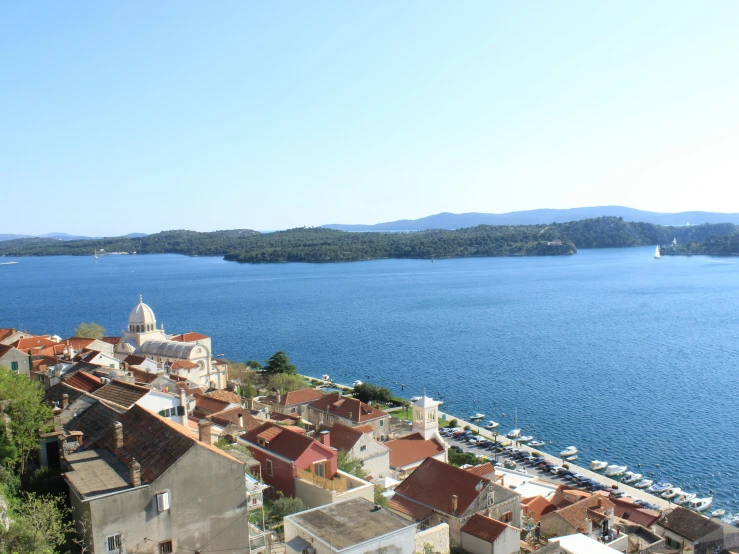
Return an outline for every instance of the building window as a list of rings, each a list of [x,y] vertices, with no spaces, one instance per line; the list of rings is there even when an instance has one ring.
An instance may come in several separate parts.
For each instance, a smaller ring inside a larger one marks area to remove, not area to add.
[[[122,543],[121,539],[121,535],[122,534],[118,533],[110,536],[107,536],[105,540],[106,548],[106,552],[111,553],[115,553],[120,552]]]
[[[159,554],[171,554],[173,551],[172,541],[170,540],[159,543]]]
[[[490,492],[487,496],[487,503],[488,507],[490,507],[494,505],[494,493]]]
[[[512,520],[512,512],[509,511],[509,512],[504,513],[500,520],[501,522],[506,523],[510,523]]]
[[[266,469],[267,475],[272,476],[273,476],[273,462],[270,460],[266,460]]]
[[[170,507],[169,494],[168,492],[164,492],[156,494],[157,502],[157,508],[159,512],[167,511]]]
[[[381,427],[384,426],[384,420],[382,420],[381,419],[380,424]]]
[[[14,371],[18,371],[19,367],[19,365],[17,361],[12,361],[11,364],[11,370]]]
[[[323,462],[319,462],[314,464],[314,474],[320,477],[325,477],[325,473],[324,464]]]
[[[366,451],[366,445],[362,445],[361,447],[360,445],[360,452],[362,452]]]

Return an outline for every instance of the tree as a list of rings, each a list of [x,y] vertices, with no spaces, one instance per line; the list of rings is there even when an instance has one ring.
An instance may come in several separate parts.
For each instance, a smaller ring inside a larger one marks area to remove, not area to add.
[[[302,376],[295,374],[280,373],[271,376],[269,380],[270,388],[275,391],[279,391],[282,395],[296,390],[301,390],[309,387],[309,383]]]
[[[386,404],[393,401],[393,397],[392,393],[388,388],[382,387],[369,383],[361,383],[363,384],[356,385],[353,390],[353,396],[363,402],[368,403],[372,401]]]
[[[307,509],[302,499],[283,496],[277,499],[272,505],[272,509],[271,516],[279,520],[283,519],[285,516],[300,512]]]
[[[364,468],[361,460],[358,459],[345,450],[339,450],[337,457],[337,463],[338,469],[361,479],[363,479],[367,476],[367,472]]]
[[[291,364],[289,358],[285,352],[279,351],[272,356],[267,362],[264,368],[264,372],[268,374],[282,374],[280,373],[294,374],[298,371],[295,365]]]
[[[38,432],[47,426],[53,415],[51,408],[44,401],[44,390],[40,383],[30,380],[25,376],[2,367],[0,367],[0,401],[7,401],[8,404],[4,410],[9,419],[6,432],[9,431],[12,443],[16,448],[21,467],[21,473],[25,472],[25,463],[31,452],[38,447]]]
[[[53,551],[59,546],[65,542],[66,534],[72,531],[72,525],[68,520],[70,510],[64,506],[64,497],[56,497],[49,494],[43,495],[37,495],[30,493],[25,493],[16,509],[20,518],[20,522],[27,531],[35,547],[34,551],[43,552]]]
[[[75,336],[79,337],[97,339],[101,339],[105,334],[105,329],[101,326],[93,322],[87,323],[82,322],[78,327],[74,329]]]
[[[384,490],[381,485],[376,485],[374,489],[374,503],[383,507],[383,508],[387,508],[388,504],[388,499],[383,494]]]
[[[262,369],[263,368],[262,364],[258,361],[254,360],[247,360],[246,365],[254,371],[258,371]]]

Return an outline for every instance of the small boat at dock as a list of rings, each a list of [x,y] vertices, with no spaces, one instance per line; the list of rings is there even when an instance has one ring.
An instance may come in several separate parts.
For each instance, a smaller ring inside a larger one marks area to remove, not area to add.
[[[672,487],[664,491],[661,495],[661,497],[667,500],[670,500],[676,497],[681,494],[682,494],[682,492],[681,488],[677,487]]]
[[[494,429],[498,427],[499,425],[500,424],[496,422],[491,420],[485,426],[486,429]]]
[[[520,436],[521,432],[521,429],[515,429],[511,431],[510,431],[506,436],[511,439],[516,439]]]
[[[660,494],[666,491],[672,487],[672,483],[661,481],[649,487],[648,492]]]
[[[485,414],[479,413],[478,413],[471,417],[470,416],[470,420],[475,421],[481,421],[485,416]]]
[[[604,474],[609,477],[616,477],[620,476],[624,474],[628,468],[628,466],[621,466],[614,464],[608,466]]]
[[[578,454],[578,449],[574,446],[568,446],[566,449],[560,452],[560,457],[565,458],[567,458],[575,455]]]
[[[642,480],[635,484],[635,488],[641,489],[645,489],[649,487],[653,484],[653,480],[647,479],[642,479]]]
[[[576,454],[565,458],[566,461],[573,462],[577,460],[578,459],[578,455]]]
[[[684,492],[674,500],[674,503],[678,505],[684,505],[696,498],[697,494]]]
[[[523,443],[528,442],[533,440],[533,436],[522,436],[517,439],[517,441]]]
[[[590,470],[593,471],[600,471],[604,469],[608,466],[608,463],[603,461],[593,460],[590,465]]]
[[[707,497],[705,498],[696,498],[688,502],[687,507],[697,512],[701,512],[707,509],[712,503],[714,497]]]
[[[536,447],[546,446],[544,441],[536,440],[535,440],[529,443],[529,446]]]
[[[726,512],[726,510],[724,509],[717,509],[712,512],[711,515],[714,518],[720,518],[724,516]]]
[[[639,482],[642,479],[643,475],[639,473],[635,473],[627,470],[622,479],[623,484],[630,484]]]
[[[421,400],[421,397],[419,396],[414,396],[410,398],[411,403],[412,402],[416,402]]]

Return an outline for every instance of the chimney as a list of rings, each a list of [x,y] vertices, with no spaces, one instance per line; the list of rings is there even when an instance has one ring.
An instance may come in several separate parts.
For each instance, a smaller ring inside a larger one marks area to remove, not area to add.
[[[133,458],[129,464],[130,476],[131,484],[136,487],[141,485],[141,467],[139,463]]]
[[[116,421],[113,426],[114,430],[115,448],[117,451],[123,448],[124,441],[123,440],[123,427],[122,422]]]
[[[321,434],[321,440],[320,442],[326,446],[330,447],[330,432],[327,430],[323,430],[325,431],[321,431],[320,436]]]
[[[452,495],[451,500],[452,508],[451,512],[452,514],[456,514],[458,507],[458,496],[456,495]]]
[[[180,401],[180,405],[182,408],[182,423],[184,427],[188,428],[188,419],[187,400],[186,393],[183,387],[179,392]]]
[[[198,423],[199,434],[199,438],[200,442],[207,444],[212,444],[211,437],[211,422],[205,419],[201,419]]]
[[[243,429],[244,427],[244,420],[243,413],[239,413],[238,416],[239,427]]]
[[[590,518],[586,518],[586,535],[592,538],[593,532],[593,526],[592,521]]]
[[[56,406],[53,410],[54,432],[58,432],[62,431],[62,421],[61,417],[62,409]]]
[[[65,392],[62,396],[62,403],[61,407],[62,409],[66,409],[69,404],[69,395],[66,393]]]

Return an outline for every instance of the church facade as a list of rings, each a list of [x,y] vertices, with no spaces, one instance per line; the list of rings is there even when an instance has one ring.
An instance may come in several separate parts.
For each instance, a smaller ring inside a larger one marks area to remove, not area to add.
[[[157,328],[155,313],[140,297],[139,302],[130,312],[126,330],[122,332],[122,339],[115,347],[115,357],[122,361],[130,355],[142,356],[155,362],[166,372],[184,377],[199,385],[207,388],[222,389],[226,387],[227,376],[226,364],[216,362],[212,357],[210,337],[197,333],[187,333],[176,335],[166,335],[163,325]]]

